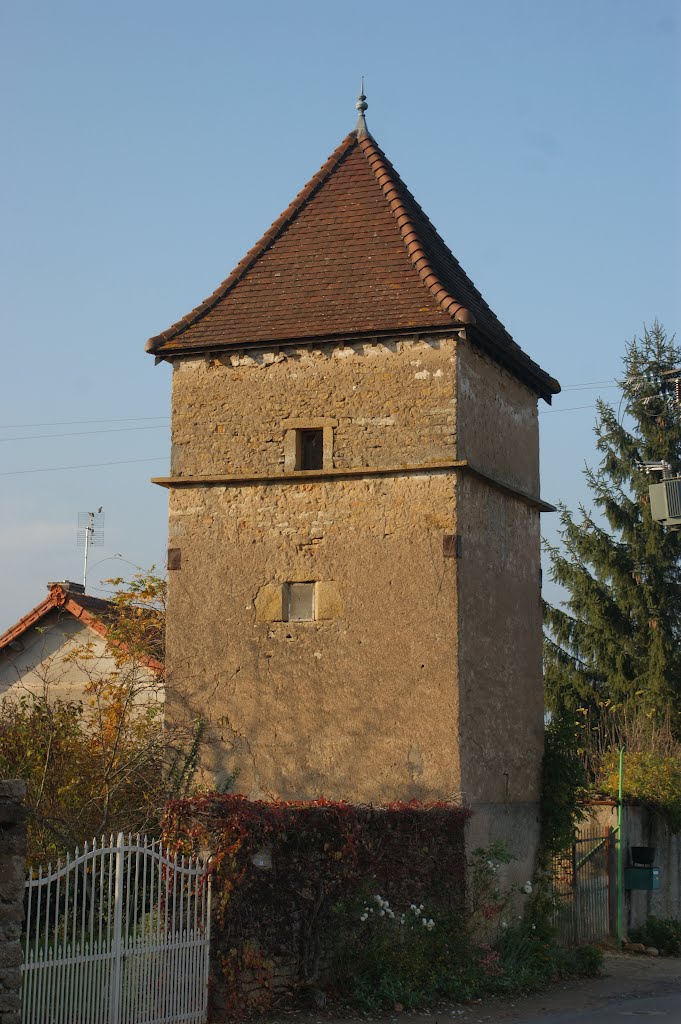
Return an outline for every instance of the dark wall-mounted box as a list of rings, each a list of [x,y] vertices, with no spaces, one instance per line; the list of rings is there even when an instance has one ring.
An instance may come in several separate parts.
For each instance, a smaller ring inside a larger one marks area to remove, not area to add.
[[[661,888],[660,877],[660,872],[658,867],[648,866],[638,866],[626,868],[624,872],[624,888],[627,890],[657,890]]]

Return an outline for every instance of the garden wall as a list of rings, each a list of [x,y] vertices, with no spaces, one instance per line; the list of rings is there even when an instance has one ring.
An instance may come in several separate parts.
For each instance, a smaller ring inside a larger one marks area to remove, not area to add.
[[[196,851],[209,849],[213,859],[212,1003],[214,1015],[270,1005],[276,994],[278,1006],[307,992],[320,996],[334,984],[332,968],[336,941],[345,928],[355,928],[359,940],[361,909],[381,895],[398,914],[414,904],[449,912],[462,911],[465,901],[465,858],[464,835],[468,811],[448,804],[395,804],[380,808],[327,802],[295,803],[249,801],[236,794],[179,801],[169,805],[164,824],[166,840]]]
[[[651,914],[663,918],[675,918],[681,920],[681,834],[670,832],[664,820],[650,809],[641,805],[626,803],[623,812],[623,855],[625,868],[632,865],[631,846],[652,846],[656,850],[654,863],[660,870],[661,887],[658,891],[625,890],[624,907],[624,933],[635,927],[642,925]],[[612,800],[590,805],[590,815],[603,827],[615,828],[617,824],[617,808]]]
[[[20,1020],[21,969],[22,953],[20,944],[24,912],[26,836],[25,782],[18,780],[0,780],[0,1024],[17,1024]]]

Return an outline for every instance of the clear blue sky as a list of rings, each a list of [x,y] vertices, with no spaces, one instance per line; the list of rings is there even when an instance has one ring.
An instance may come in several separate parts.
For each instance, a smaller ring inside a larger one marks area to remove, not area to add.
[[[0,631],[42,599],[48,579],[80,578],[82,556],[75,544],[77,513],[105,506],[106,546],[93,552],[91,581],[163,560],[166,544],[166,493],[148,480],[167,471],[170,373],[143,352],[146,338],[163,330],[212,291],[354,125],[359,76],[365,73],[371,130],[488,301],[524,349],[567,386],[599,382],[598,389],[566,390],[542,417],[543,497],[573,505],[585,495],[580,468],[593,457],[593,402],[615,379],[624,342],[655,317],[681,332],[681,8],[676,0],[533,0],[312,2],[93,2],[5,0],[0,13],[0,71],[4,100],[1,259],[3,344],[0,438]]]

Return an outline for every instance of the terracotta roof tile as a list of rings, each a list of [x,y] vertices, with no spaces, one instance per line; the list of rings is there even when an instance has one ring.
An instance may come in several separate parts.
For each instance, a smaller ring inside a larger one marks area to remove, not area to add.
[[[116,606],[114,602],[79,593],[73,593],[58,584],[52,584],[46,598],[0,636],[0,653],[55,609],[62,609],[81,621],[103,637],[107,637],[107,621],[114,617]],[[164,671],[164,664],[149,656],[141,658],[142,663],[153,672],[160,674]],[[124,649],[118,642],[113,641],[114,645]]]
[[[372,137],[351,133],[216,291],[188,315],[147,343],[147,349],[160,357],[231,347],[247,347],[261,344],[426,329],[445,330],[464,325],[473,325],[472,339],[548,400],[560,386],[522,351],[486,303]]]

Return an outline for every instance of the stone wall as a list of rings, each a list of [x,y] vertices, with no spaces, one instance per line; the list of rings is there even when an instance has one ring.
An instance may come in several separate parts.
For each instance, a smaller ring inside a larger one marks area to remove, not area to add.
[[[18,780],[0,781],[0,1024],[18,1024],[20,1019],[21,967],[23,957],[20,944],[24,914],[26,836],[26,814],[24,806],[25,784]]]
[[[208,718],[205,768],[219,785],[238,768],[237,789],[252,798],[329,798],[378,803],[396,799],[462,800],[476,809],[480,836],[512,840],[524,880],[534,855],[539,770],[543,740],[538,507],[522,495],[538,496],[537,396],[475,348],[460,331],[457,335],[269,350],[175,359],[173,378],[173,486],[170,493],[169,543],[182,567],[170,573],[168,621],[168,706],[170,715]],[[313,478],[295,472],[291,432],[306,426],[324,431],[324,475]],[[313,582],[326,603],[312,621],[283,621],[282,608],[287,583]],[[463,459],[493,482],[466,473]],[[183,478],[213,480],[181,487]]]
[[[671,833],[660,816],[643,806],[634,804],[626,804],[623,810],[623,863],[625,868],[632,864],[631,846],[652,846],[656,850],[654,864],[659,868],[661,885],[659,890],[624,890],[624,930],[626,935],[631,928],[642,925],[651,914],[661,918],[674,918],[681,921],[681,833]],[[603,828],[615,828],[617,824],[617,808],[609,801],[602,804],[590,805],[590,819],[596,822]]]
[[[204,765],[220,784],[223,773],[238,767],[237,789],[253,799],[280,796],[291,800],[322,796],[359,802],[385,802],[394,799],[457,799],[460,788],[456,680],[456,560],[443,558],[442,533],[454,531],[454,481],[445,474],[245,487],[178,490],[171,497],[170,543],[182,549],[182,571],[169,573],[167,709],[169,716],[204,716],[210,725]],[[335,583],[336,616],[312,621],[263,621],[258,607],[263,588],[289,581]]]
[[[538,835],[539,771],[543,749],[542,628],[540,562],[540,516],[538,508],[491,487],[488,482],[463,474],[457,485],[457,531],[460,536],[458,641],[460,729],[463,799],[475,812],[468,828],[469,850],[502,839],[515,859],[505,872],[507,881],[522,883],[532,877]],[[498,481],[535,497],[539,496],[539,455],[536,395],[469,344],[461,342],[457,350],[457,456]]]
[[[225,355],[209,360],[202,358],[178,359],[174,362],[172,420],[172,475],[177,476],[247,473],[281,474],[284,470],[284,445],[288,422],[325,419],[333,422],[333,466],[343,468],[419,463],[454,457],[455,439],[454,365],[455,339],[428,339],[347,345],[339,344]]]

